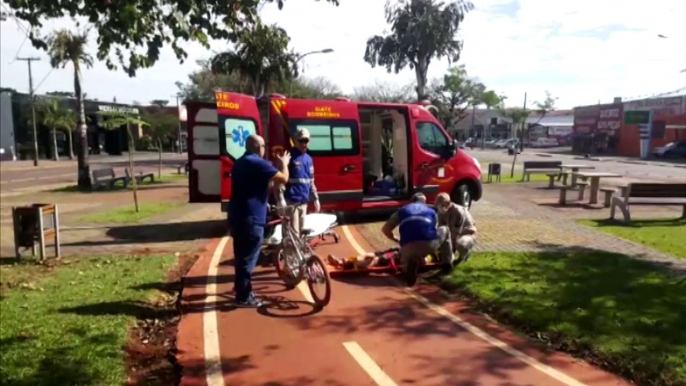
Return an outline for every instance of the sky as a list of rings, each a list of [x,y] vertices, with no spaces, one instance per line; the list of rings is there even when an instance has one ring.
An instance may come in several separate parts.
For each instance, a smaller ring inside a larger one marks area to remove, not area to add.
[[[686,88],[686,53],[686,0],[680,0],[515,0],[472,0],[476,8],[466,16],[458,35],[464,42],[464,48],[458,63],[465,65],[469,75],[477,78],[489,88],[507,97],[506,105],[522,106],[526,92],[528,103],[544,100],[546,90],[557,98],[556,107],[562,109],[583,105],[611,102],[614,97],[633,99]],[[291,37],[292,48],[300,53],[331,48],[333,53],[310,55],[303,59],[304,77],[327,77],[348,94],[360,86],[380,81],[403,85],[414,80],[414,71],[407,69],[397,74],[389,73],[383,68],[373,68],[363,60],[366,40],[389,29],[384,18],[384,0],[340,0],[341,5],[336,7],[324,1],[308,0],[288,0],[280,12],[274,3],[265,5],[260,14],[267,23],[276,23],[285,28]],[[212,54],[229,48],[228,43],[212,41],[210,51],[196,43],[185,44],[190,57],[181,65],[169,48],[164,49],[161,58],[153,68],[139,71],[135,78],[130,78],[122,71],[109,71],[102,62],[84,72],[84,90],[89,98],[126,103],[137,101],[144,104],[153,99],[173,100],[177,89],[174,82],[188,80],[187,75],[197,68],[196,60],[209,58]],[[0,40],[0,85],[28,92],[28,72],[26,62],[14,60],[18,56],[37,56],[42,60],[33,64],[34,83],[38,94],[53,91],[73,91],[72,68],[51,70],[46,54],[33,48],[12,18],[1,23]],[[429,78],[441,77],[449,67],[449,62],[433,60],[429,70]],[[46,22],[42,31],[76,26],[70,18]],[[96,51],[94,36],[90,44],[93,55]]]

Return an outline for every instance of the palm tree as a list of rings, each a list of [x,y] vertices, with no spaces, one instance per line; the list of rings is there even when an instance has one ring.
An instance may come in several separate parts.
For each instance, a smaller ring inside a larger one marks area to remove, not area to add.
[[[266,25],[258,22],[255,26],[237,33],[237,41],[235,45],[235,50],[216,54],[210,61],[210,68],[214,74],[230,75],[236,73],[242,78],[248,79],[251,85],[253,95],[257,97],[262,96],[272,82],[278,82],[288,80],[298,75],[296,61],[296,55],[288,50],[290,39],[285,30],[275,25]]]
[[[88,37],[88,31],[73,33],[65,28],[52,33],[48,39],[48,53],[50,57],[50,62],[53,68],[64,67],[71,62],[74,72],[74,93],[76,100],[76,127],[78,138],[77,154],[78,164],[78,186],[83,189],[88,189],[91,185],[88,160],[88,150],[87,129],[84,106],[84,94],[82,90],[82,72],[81,70],[84,66],[89,69],[93,64],[93,59],[91,55],[86,52]]]
[[[72,144],[72,136],[71,131],[74,125],[73,111],[62,108],[57,100],[53,99],[46,99],[41,106],[42,123],[51,129],[52,133],[53,158],[55,161],[59,160],[57,145],[57,138],[56,131],[59,129],[67,132],[69,140],[69,145],[70,159],[73,159]]]

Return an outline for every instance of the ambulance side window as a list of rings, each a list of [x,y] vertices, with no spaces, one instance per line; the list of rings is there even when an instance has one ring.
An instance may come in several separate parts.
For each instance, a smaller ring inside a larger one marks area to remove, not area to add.
[[[310,134],[310,142],[308,148],[308,153],[313,156],[340,156],[357,155],[360,153],[358,125],[356,121],[338,120],[300,120],[297,122],[293,122],[290,129],[292,137],[300,129],[307,129]]]
[[[433,123],[429,122],[419,122],[416,126],[417,137],[421,148],[429,152],[436,154],[440,154],[442,149],[446,148],[449,144],[447,139],[440,128]]]

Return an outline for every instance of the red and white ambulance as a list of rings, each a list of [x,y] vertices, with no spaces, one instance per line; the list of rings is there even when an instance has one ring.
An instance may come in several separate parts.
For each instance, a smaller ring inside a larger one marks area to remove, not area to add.
[[[468,205],[482,197],[481,168],[477,160],[458,148],[453,140],[423,104],[399,104],[364,102],[354,102],[342,97],[335,100],[313,100],[291,99],[278,94],[258,99],[247,95],[219,91],[216,95],[216,104],[186,102],[188,122],[189,191],[190,202],[221,202],[222,211],[226,210],[231,191],[231,170],[236,159],[243,155],[246,137],[251,134],[259,134],[265,138],[268,158],[291,147],[293,134],[299,129],[306,128],[310,133],[309,153],[314,160],[315,182],[323,209],[329,211],[351,211],[400,207],[407,203],[414,192],[422,191],[430,202],[440,192],[448,192],[456,202]]]

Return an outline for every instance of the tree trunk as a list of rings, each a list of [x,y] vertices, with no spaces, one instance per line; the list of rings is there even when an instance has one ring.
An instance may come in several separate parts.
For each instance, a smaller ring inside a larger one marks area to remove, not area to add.
[[[52,129],[52,135],[53,155],[53,160],[55,161],[59,161],[59,157],[57,143],[56,133],[56,129],[54,126]]]
[[[139,213],[139,207],[137,193],[137,182],[135,177],[136,175],[134,167],[134,161],[133,154],[135,147],[132,134],[129,123],[127,123],[126,126],[129,142],[128,156],[129,164],[129,168],[131,176],[131,180],[135,207],[135,211]]]
[[[72,160],[74,159],[73,144],[73,137],[72,130],[70,129],[67,130],[68,139],[69,159]]]
[[[415,65],[415,69],[417,84],[416,90],[418,97],[418,101],[422,100],[427,99],[426,91],[427,77],[427,67],[421,62]]]
[[[158,179],[161,179],[162,158],[162,143],[161,139],[158,138],[157,143],[158,141]],[[179,142],[180,144],[180,139]]]
[[[84,94],[82,93],[81,80],[81,74],[78,63],[74,62],[74,80],[75,94],[77,106],[77,136],[78,142],[77,151],[78,187],[82,189],[90,189],[91,185],[88,155],[89,151],[85,113],[84,100]]]

